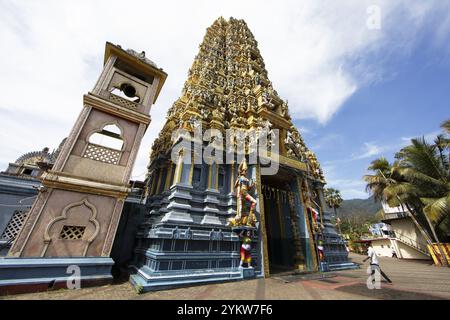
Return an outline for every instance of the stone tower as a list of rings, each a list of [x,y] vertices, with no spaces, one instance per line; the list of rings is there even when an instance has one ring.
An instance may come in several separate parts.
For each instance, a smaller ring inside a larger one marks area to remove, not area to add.
[[[83,107],[52,169],[42,175],[42,187],[22,229],[9,252],[8,257],[2,264],[16,264],[20,257],[20,265],[32,264],[34,268],[14,273],[17,278],[30,279],[35,283],[39,283],[41,279],[62,279],[67,276],[65,268],[69,265],[77,265],[81,267],[81,275],[91,280],[110,278],[110,268],[114,261],[109,257],[125,198],[129,191],[129,180],[141,141],[151,120],[149,113],[152,105],[156,100],[165,81],[167,74],[160,69],[142,53],[124,49],[107,42],[104,59],[104,68],[93,90],[83,97]],[[52,269],[44,270],[48,264]],[[2,265],[3,270],[8,269]]]
[[[279,270],[298,270],[313,271],[318,269],[317,250],[318,237],[322,235],[324,208],[323,194],[324,178],[314,153],[308,150],[300,134],[291,121],[287,102],[281,99],[272,85],[253,35],[243,20],[218,18],[208,29],[190,70],[180,97],[169,109],[166,123],[152,146],[148,176],[147,215],[137,234],[134,265],[135,273],[131,278],[132,283],[146,291],[189,283],[220,281],[243,277],[239,269],[239,237],[227,223],[227,219],[236,215],[236,196],[234,188],[238,168],[237,153],[234,162],[222,163],[207,160],[200,156],[200,161],[187,161],[204,154],[207,147],[201,136],[207,129],[216,129],[226,135],[225,130],[232,129],[244,131],[266,129],[279,131],[279,151],[270,153],[271,161],[276,161],[279,169],[276,175],[262,175],[263,166],[258,162],[249,166],[249,178],[256,181],[256,189],[252,194],[256,200],[257,232],[253,240],[252,261],[257,276],[267,276]],[[333,258],[336,263],[345,262],[347,253],[342,243],[326,244],[328,250],[336,253]],[[319,220],[312,220],[313,212],[319,212]],[[174,135],[174,130],[182,128],[184,134]],[[225,141],[219,152],[226,152]],[[200,148],[191,147],[200,140]],[[177,149],[175,160],[172,152]],[[244,153],[249,157],[248,147]]]

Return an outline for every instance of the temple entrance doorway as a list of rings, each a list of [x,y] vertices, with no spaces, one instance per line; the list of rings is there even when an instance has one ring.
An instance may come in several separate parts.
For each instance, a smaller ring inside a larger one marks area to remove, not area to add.
[[[292,226],[290,215],[290,206],[288,196],[289,186],[295,179],[295,174],[287,170],[280,167],[279,172],[275,175],[261,177],[262,189],[262,193],[264,200],[265,232],[266,231],[269,262],[269,268],[270,274],[292,271],[295,267],[295,247],[293,235]]]

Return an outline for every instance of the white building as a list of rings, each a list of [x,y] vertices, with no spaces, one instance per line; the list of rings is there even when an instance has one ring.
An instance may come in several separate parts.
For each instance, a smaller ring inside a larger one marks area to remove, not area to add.
[[[405,259],[411,259],[430,260],[431,258],[427,248],[427,242],[411,218],[410,212],[406,208],[398,207],[392,208],[383,202],[384,218],[381,223],[374,225],[371,231],[375,238],[371,239],[372,245],[377,255],[381,256],[392,257],[394,250],[398,258]]]

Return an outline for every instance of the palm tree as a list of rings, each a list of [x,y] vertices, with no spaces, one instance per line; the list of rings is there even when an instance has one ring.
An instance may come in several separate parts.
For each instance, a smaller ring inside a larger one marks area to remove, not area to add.
[[[396,154],[397,161],[391,165],[384,157],[373,161],[368,169],[376,172],[374,175],[367,175],[363,177],[367,183],[366,190],[373,194],[375,199],[385,201],[391,206],[405,206],[411,214],[413,221],[430,244],[432,243],[430,233],[433,235],[434,241],[438,243],[438,247],[444,264],[448,265],[435,228],[449,217],[450,207],[450,200],[449,193],[450,189],[448,164],[445,155],[449,148],[443,143],[445,137],[438,137],[435,144],[429,144],[423,139],[411,139],[411,144]]]
[[[442,128],[448,133],[450,133],[450,119],[448,120],[447,120],[441,124],[441,128]]]
[[[334,209],[334,213],[336,218],[337,218],[337,222],[339,227],[339,233],[341,234],[340,220],[337,216],[337,210],[340,206],[343,201],[339,190],[332,188],[328,188],[324,190],[325,203],[326,202],[327,203],[329,207]]]
[[[388,186],[398,182],[391,178],[392,166],[386,158],[382,157],[381,158],[373,160],[367,169],[376,173],[373,175],[365,175],[363,178],[367,184],[366,187],[366,191],[370,193],[374,196],[374,201],[381,201],[385,200],[384,193],[385,190]]]
[[[416,187],[415,194],[426,205],[434,202],[433,199],[443,201],[442,205],[438,206],[439,211],[430,211],[427,217],[431,219],[434,224],[439,225],[450,212],[450,203],[447,204],[445,200],[449,194],[450,190],[450,173],[448,168],[449,164],[445,157],[444,153],[446,148],[441,145],[427,143],[424,138],[421,139],[413,139],[411,145],[404,148],[397,154],[399,160],[399,165],[396,169],[396,173],[408,181]],[[427,210],[432,210],[430,205]],[[435,141],[440,143],[439,138]]]
[[[424,138],[411,140],[411,145],[404,148],[396,155],[399,160],[399,165],[396,169],[398,175],[411,183],[415,188],[414,192],[409,192],[413,205],[418,212],[423,212],[424,217],[427,222],[435,240],[440,247],[440,238],[437,233],[444,233],[446,230],[440,230],[439,226],[450,217],[450,178],[449,163],[446,156],[448,149],[443,135],[439,135],[436,139],[434,144],[430,144]]]
[[[414,211],[408,203],[411,203],[411,200],[407,193],[412,191],[413,187],[407,182],[394,175],[395,169],[398,165],[398,161],[391,164],[389,162],[386,158],[382,157],[372,161],[370,167],[369,165],[368,170],[374,171],[375,174],[371,175],[366,175],[362,178],[367,182],[366,191],[373,195],[375,201],[383,201],[392,207],[401,206],[402,208],[406,207],[411,214],[410,216],[413,222],[431,247],[433,242],[426,228],[423,227],[424,223],[423,221],[419,222]]]

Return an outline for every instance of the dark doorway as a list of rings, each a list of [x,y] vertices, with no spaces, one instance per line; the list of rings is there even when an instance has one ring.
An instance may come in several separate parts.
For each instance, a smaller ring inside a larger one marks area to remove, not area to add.
[[[290,188],[289,186],[295,177],[290,171],[281,168],[276,176],[261,176],[262,188],[262,195],[264,199],[265,231],[266,229],[269,260],[269,268],[271,274],[294,270],[295,266],[294,259],[295,255],[295,251],[292,227],[289,211],[290,210],[287,192]]]

